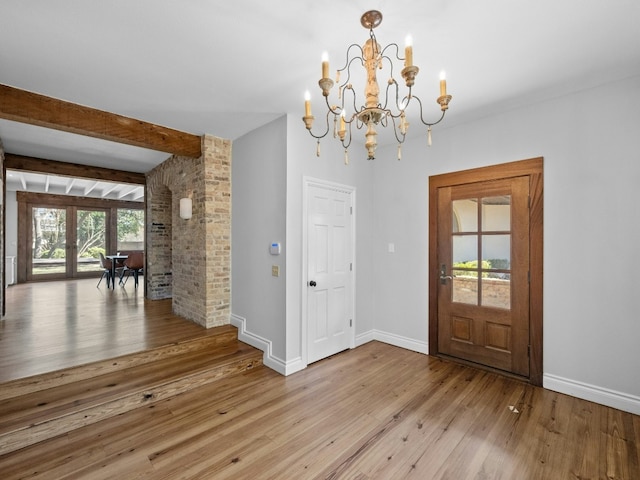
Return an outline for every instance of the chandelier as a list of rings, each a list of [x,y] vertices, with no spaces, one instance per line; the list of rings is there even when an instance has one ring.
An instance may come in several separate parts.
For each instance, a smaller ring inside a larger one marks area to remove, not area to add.
[[[338,86],[337,103],[329,99],[334,82],[329,76],[329,65],[328,56],[324,54],[322,60],[322,77],[318,82],[327,105],[326,126],[324,133],[317,135],[312,132],[314,117],[311,112],[310,92],[305,92],[305,114],[303,118],[306,128],[313,138],[317,138],[317,148],[316,155],[320,156],[320,139],[329,134],[331,119],[333,123],[333,136],[339,139],[345,150],[345,164],[349,163],[348,151],[352,138],[352,127],[359,129],[366,128],[365,143],[368,160],[374,160],[377,143],[376,126],[386,127],[392,126],[398,145],[398,160],[401,160],[401,145],[405,139],[409,125],[404,112],[411,103],[418,104],[421,122],[427,127],[427,143],[431,146],[431,127],[442,121],[452,97],[446,93],[446,81],[443,72],[440,77],[440,95],[436,100],[442,112],[440,118],[433,122],[424,121],[422,101],[412,91],[419,68],[413,64],[413,52],[410,38],[408,36],[403,58],[399,57],[400,49],[394,42],[381,49],[372,30],[382,23],[382,13],[372,9],[361,16],[361,25],[369,31],[369,38],[362,47],[356,44],[350,45],[347,50],[347,57],[345,66],[337,71],[335,82]],[[364,88],[365,103],[358,105],[357,94],[351,82],[351,66],[354,62],[363,66],[366,71],[366,84]],[[404,67],[400,72],[409,91],[400,99],[399,85],[393,76],[394,66],[392,56],[399,61],[404,61]],[[380,100],[380,92],[376,72],[383,69],[389,73],[383,104]],[[340,74],[345,73],[346,80],[340,84]]]

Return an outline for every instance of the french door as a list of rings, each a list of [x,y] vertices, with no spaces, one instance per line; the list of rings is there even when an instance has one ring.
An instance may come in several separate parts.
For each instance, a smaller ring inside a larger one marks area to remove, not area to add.
[[[27,242],[30,247],[27,266],[27,280],[37,280],[71,278],[94,275],[102,269],[98,252],[106,252],[106,235],[109,211],[105,209],[89,209],[73,206],[31,205],[28,211],[30,228]]]
[[[542,157],[510,163],[434,176],[429,181],[429,226],[429,353],[506,372],[524,378],[537,385],[542,385],[542,318],[543,196]]]

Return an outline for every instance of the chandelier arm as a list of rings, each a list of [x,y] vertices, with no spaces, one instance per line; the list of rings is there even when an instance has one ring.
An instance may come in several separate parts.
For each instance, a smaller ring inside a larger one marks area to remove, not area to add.
[[[359,45],[354,43],[350,45],[347,49],[346,54],[346,61],[344,67],[340,69],[338,69],[338,72],[343,72],[346,70],[348,74],[349,72],[348,67],[353,60],[359,58],[363,61],[364,53],[363,48]],[[349,54],[350,50],[355,47],[360,51],[360,56],[356,56],[350,59],[350,55]]]
[[[383,48],[380,54],[380,64],[384,59],[388,62],[390,70],[390,77],[394,79],[394,64],[393,59],[389,56],[384,54],[386,50],[391,47],[395,47],[396,51],[395,56],[397,60],[404,61],[404,58],[399,57],[399,48],[397,44],[393,43],[388,45]]]
[[[348,58],[348,62],[343,69],[337,71],[342,72],[346,71],[347,75],[346,79],[343,83],[339,85],[339,89],[343,92],[346,87],[350,84],[351,74],[351,70],[350,68],[352,63],[357,60],[360,60],[361,64],[364,64],[364,58],[362,57],[354,57],[349,60]]]
[[[385,110],[388,110],[391,115],[391,109],[387,107],[389,100],[389,90],[393,85],[395,88],[395,106],[399,111],[403,110],[398,102],[399,92],[399,86],[396,80],[392,76],[387,83],[387,86],[385,92],[385,104],[380,106]],[[406,105],[404,107],[405,109],[408,104],[408,100]],[[406,95],[403,100],[407,98]],[[401,114],[397,114],[396,117]]]
[[[328,111],[326,117],[326,130],[323,134],[319,135],[314,134],[311,130],[312,129],[308,129],[309,132],[312,137],[319,140],[323,138],[329,133],[330,129],[330,125],[329,116],[331,112]]]
[[[395,43],[392,43],[385,46],[380,53],[381,57],[386,57],[385,53],[387,49],[394,47],[395,47],[396,51],[395,56],[397,60],[401,61],[405,61],[405,58],[400,57],[399,54],[400,49],[399,45]],[[391,62],[393,60],[389,59],[390,63]]]
[[[444,118],[446,113],[446,110],[442,112],[441,117],[436,121],[431,123],[424,120],[423,115],[423,106],[421,101],[419,97],[415,96],[410,97],[414,99],[419,103],[420,117],[420,119],[423,124],[429,127],[436,125],[441,122]]]
[[[406,137],[406,133],[403,134],[401,131],[401,137],[398,136],[398,133],[401,129],[397,128],[395,120],[398,117],[391,116],[393,124],[393,130],[395,137],[399,144],[405,143],[404,142]]]
[[[328,111],[327,114],[327,120],[330,113],[334,115],[335,116],[339,116],[341,112],[341,109],[336,108],[334,108],[338,106],[332,106],[329,102],[329,97],[327,96],[328,97],[323,97],[325,98]]]

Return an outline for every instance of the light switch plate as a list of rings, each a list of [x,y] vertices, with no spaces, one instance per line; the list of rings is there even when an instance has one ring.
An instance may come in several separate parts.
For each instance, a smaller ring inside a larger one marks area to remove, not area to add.
[[[279,266],[277,265],[272,265],[272,276],[277,277],[279,277]]]

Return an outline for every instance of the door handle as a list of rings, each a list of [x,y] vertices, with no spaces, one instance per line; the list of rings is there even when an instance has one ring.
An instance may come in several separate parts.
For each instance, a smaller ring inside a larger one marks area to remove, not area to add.
[[[308,285],[311,287],[313,287],[317,286],[317,285],[316,281],[312,280],[310,280]]]
[[[453,277],[449,275],[446,275],[446,264],[441,264],[440,273],[440,281],[441,285],[446,285],[446,281],[449,280],[453,280]]]

